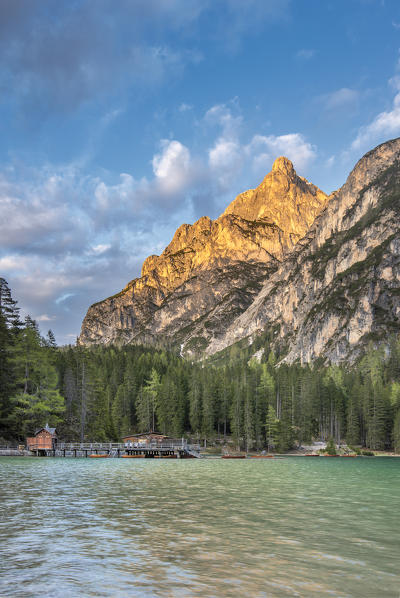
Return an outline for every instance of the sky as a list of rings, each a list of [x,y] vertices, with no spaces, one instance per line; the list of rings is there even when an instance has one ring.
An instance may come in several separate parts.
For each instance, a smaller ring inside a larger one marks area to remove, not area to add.
[[[192,223],[205,214],[215,219],[238,193],[258,185],[280,154],[292,159],[297,172],[328,193],[341,186],[359,158],[378,144],[400,135],[400,1],[392,0],[127,0],[0,0],[0,273],[8,282],[23,314],[36,318],[43,333],[52,328],[59,344],[74,343],[88,306],[115,293],[140,274],[142,261],[149,255],[161,253],[181,223]]]

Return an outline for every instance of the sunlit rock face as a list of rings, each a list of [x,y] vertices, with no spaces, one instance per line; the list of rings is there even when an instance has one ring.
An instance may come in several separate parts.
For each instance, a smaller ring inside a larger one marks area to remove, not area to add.
[[[212,337],[219,337],[230,321],[249,307],[264,281],[279,265],[286,255],[305,234],[317,215],[328,202],[326,194],[297,175],[289,159],[282,157],[276,160],[271,171],[257,188],[240,194],[216,221],[204,216],[192,225],[185,224],[178,228],[171,242],[160,256],[150,255],[143,264],[141,277],[130,282],[121,292],[90,307],[83,323],[79,340],[81,344],[142,342],[181,345],[184,352],[198,354],[205,349]]]
[[[92,306],[84,319],[80,340],[82,344],[127,342],[161,343],[181,348],[182,354],[193,358],[213,354],[243,339],[251,340],[266,330],[271,331],[274,346],[282,351],[286,362],[310,362],[320,357],[335,363],[356,358],[369,342],[379,342],[400,331],[400,138],[381,145],[367,154],[357,163],[343,187],[329,197],[316,187],[297,175],[288,159],[278,157],[271,171],[257,188],[240,194],[216,221],[204,217],[192,225],[181,226],[168,246],[160,256],[149,256],[143,265],[141,278],[133,280],[117,295]]]
[[[247,191],[239,195],[226,209],[224,215],[233,214],[247,220],[254,221],[266,220],[279,227],[285,234],[286,241],[290,248],[304,235],[327,200],[326,194],[315,186],[296,174],[291,161],[284,157],[280,157],[274,163],[272,170],[256,189]]]
[[[325,208],[316,219],[305,236],[283,260],[275,272],[264,281],[263,286],[250,306],[231,322],[230,326],[221,335],[214,335],[207,346],[206,353],[211,354],[241,339],[254,336],[266,329],[274,330],[274,344],[285,348],[285,362],[309,362],[321,357],[334,363],[355,359],[370,342],[377,343],[387,340],[391,333],[400,333],[400,138],[381,145],[364,156],[357,164],[343,187],[332,195]]]

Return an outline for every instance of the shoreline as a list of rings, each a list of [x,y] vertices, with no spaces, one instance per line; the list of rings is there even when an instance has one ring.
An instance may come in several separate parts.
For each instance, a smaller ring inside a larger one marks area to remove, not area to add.
[[[201,455],[200,460],[207,459],[232,459],[249,460],[274,459],[285,458],[289,457],[294,458],[307,458],[311,457],[328,458],[355,458],[359,459],[384,458],[400,458],[400,454],[380,453],[376,453],[373,455],[335,455],[287,453],[271,454],[267,455],[253,454],[246,454],[238,456],[234,454],[230,455]],[[70,457],[38,456],[25,450],[21,451],[11,449],[9,450],[0,450],[0,457],[30,458],[51,459],[82,459],[86,457]],[[118,459],[118,457],[109,457],[104,455],[104,457],[112,459]]]

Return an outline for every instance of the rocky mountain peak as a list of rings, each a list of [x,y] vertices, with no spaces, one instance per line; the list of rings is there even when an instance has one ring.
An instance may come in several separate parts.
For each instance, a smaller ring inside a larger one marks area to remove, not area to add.
[[[272,173],[276,173],[279,172],[287,175],[288,177],[293,178],[296,174],[293,164],[287,157],[281,156],[276,159],[273,164],[272,169]]]
[[[179,227],[170,243],[160,255],[151,255],[143,263],[141,277],[132,281],[120,293],[91,307],[83,323],[80,342],[89,344],[98,342],[107,343],[119,340],[126,342],[139,338],[147,342],[155,336],[176,337],[176,332],[185,328],[188,334],[194,321],[202,319],[219,305],[229,301],[229,314],[239,313],[245,309],[260,286],[262,278],[277,265],[305,233],[328,200],[326,194],[297,175],[290,160],[281,156],[275,162],[272,171],[266,176],[258,187],[240,194],[216,221],[204,216],[192,224],[184,224]]]
[[[270,172],[266,176],[257,188],[249,190],[237,196],[235,200],[227,207],[224,214],[234,214],[248,220],[267,220],[275,224],[286,233],[295,237],[296,241],[304,235],[318,213],[328,201],[327,195],[317,187],[302,177],[298,176],[291,161],[283,156],[276,159]]]

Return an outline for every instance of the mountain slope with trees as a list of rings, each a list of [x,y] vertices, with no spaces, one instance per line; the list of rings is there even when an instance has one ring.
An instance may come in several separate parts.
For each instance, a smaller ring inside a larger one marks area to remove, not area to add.
[[[247,450],[265,449],[283,451],[314,439],[327,440],[330,436],[336,441],[376,449],[400,449],[400,339],[396,336],[389,337],[387,348],[376,348],[371,344],[363,355],[353,366],[337,365],[327,366],[318,361],[314,365],[280,364],[283,355],[272,350],[272,337],[268,334],[258,337],[252,345],[236,344],[204,363],[189,362],[176,353],[137,345],[57,348],[51,331],[44,340],[40,335],[36,324],[29,316],[23,323],[19,320],[18,309],[5,280],[1,279],[0,293],[1,425],[0,438],[20,441],[46,423],[57,427],[63,440],[118,441],[129,432],[155,429],[175,437],[187,436],[198,441],[231,441],[236,447]]]

